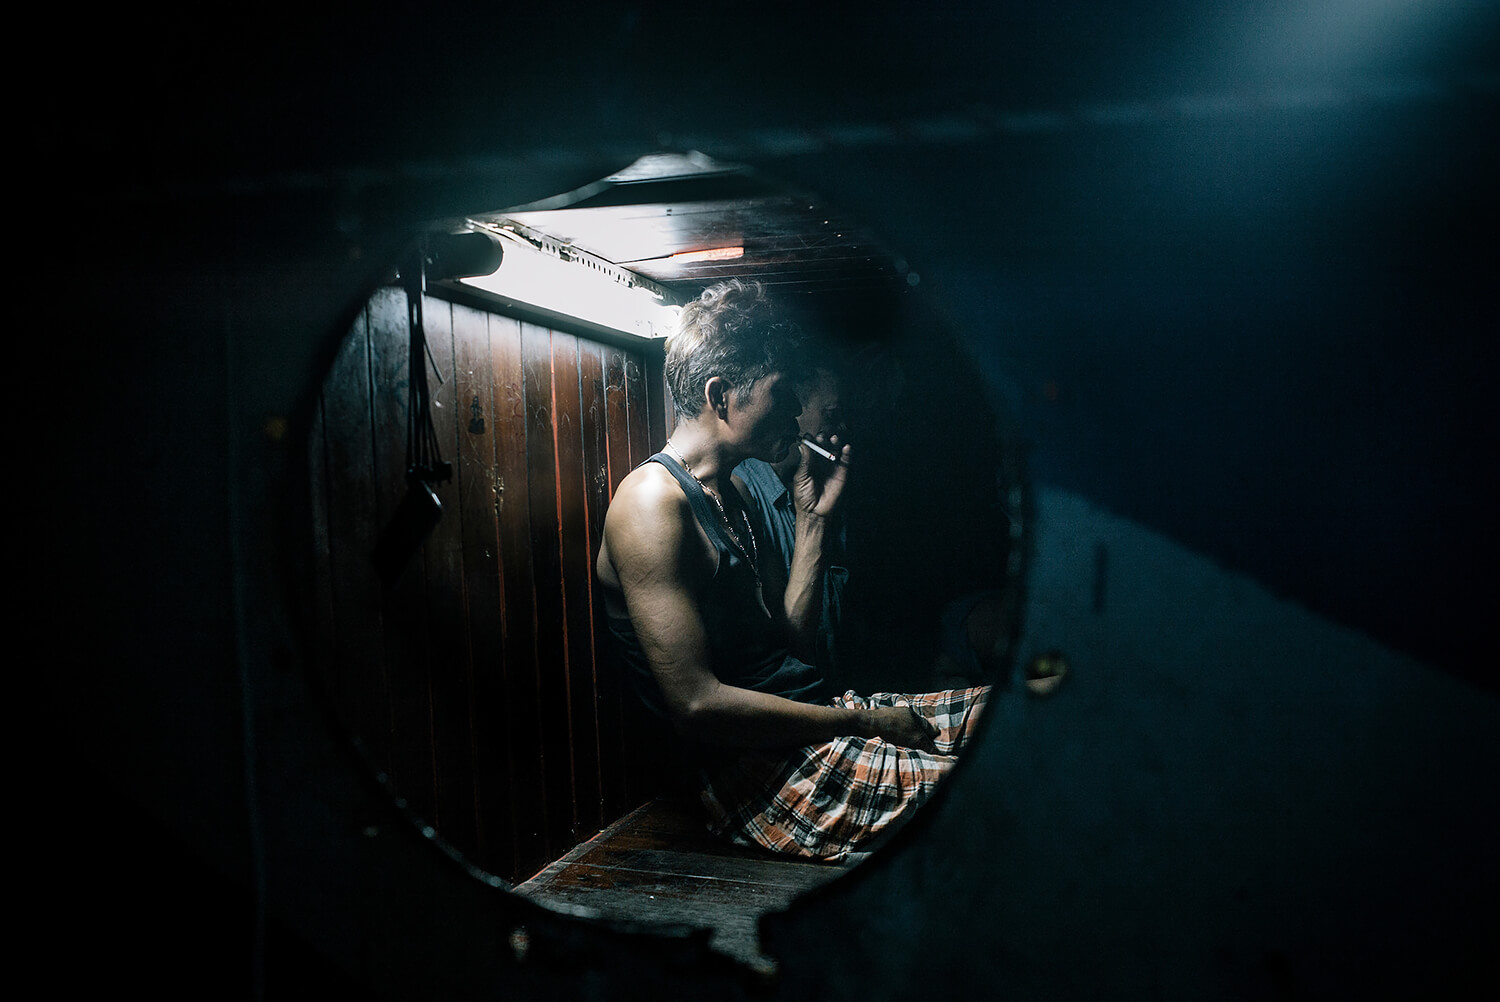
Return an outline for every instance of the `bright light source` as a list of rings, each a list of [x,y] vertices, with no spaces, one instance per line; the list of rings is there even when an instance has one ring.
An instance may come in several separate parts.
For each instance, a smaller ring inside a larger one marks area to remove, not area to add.
[[[462,283],[506,299],[644,338],[664,338],[670,333],[676,320],[677,308],[661,302],[658,295],[642,287],[628,286],[585,264],[562,260],[540,251],[526,241],[502,231],[505,252],[500,269],[492,275],[461,278]]]
[[[687,263],[705,261],[719,261],[734,260],[743,257],[744,249],[741,245],[675,253],[669,256],[669,261],[675,263]]]

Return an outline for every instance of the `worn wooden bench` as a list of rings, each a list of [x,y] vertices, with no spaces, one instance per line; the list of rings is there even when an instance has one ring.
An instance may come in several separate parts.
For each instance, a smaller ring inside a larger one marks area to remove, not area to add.
[[[760,950],[758,920],[764,913],[786,908],[796,896],[845,872],[841,866],[792,860],[761,851],[733,846],[711,836],[705,829],[698,804],[680,795],[667,795],[645,803],[514,888],[516,892],[539,901],[583,906],[603,918],[636,922],[685,924],[712,929],[712,947],[758,969],[774,962]]]

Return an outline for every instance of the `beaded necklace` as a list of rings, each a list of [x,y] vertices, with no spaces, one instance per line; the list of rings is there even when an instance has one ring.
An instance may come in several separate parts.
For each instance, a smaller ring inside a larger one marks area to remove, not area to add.
[[[696,475],[678,449],[669,440],[664,446],[713,502],[720,514],[724,526],[732,542],[749,561],[758,587],[760,582],[758,563],[758,548],[752,526],[747,514],[741,505],[740,514],[750,545],[748,550],[734,529],[725,507],[716,492],[711,489]]]

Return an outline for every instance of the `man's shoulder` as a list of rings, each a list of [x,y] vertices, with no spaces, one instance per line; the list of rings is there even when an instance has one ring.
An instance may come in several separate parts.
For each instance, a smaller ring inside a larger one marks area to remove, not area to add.
[[[603,551],[608,551],[610,563],[622,574],[657,573],[665,566],[672,575],[680,573],[679,555],[683,546],[690,546],[696,522],[684,490],[669,470],[658,463],[646,463],[627,475],[616,490],[605,517]]]
[[[625,509],[636,510],[671,509],[687,503],[681,486],[665,466],[657,462],[647,462],[630,472],[619,484],[610,503],[610,510]]]
[[[768,462],[754,458],[748,458],[741,461],[735,468],[734,472],[743,476],[748,474],[757,476],[774,475],[774,467]]]

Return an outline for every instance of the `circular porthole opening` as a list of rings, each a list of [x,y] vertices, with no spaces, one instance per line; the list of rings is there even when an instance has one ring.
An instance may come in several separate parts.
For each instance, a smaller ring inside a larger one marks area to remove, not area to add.
[[[1029,524],[1023,455],[953,334],[923,302],[917,275],[872,233],[817,196],[784,188],[751,169],[686,152],[647,156],[595,184],[542,201],[436,223],[356,317],[322,386],[309,439],[319,683],[371,765],[416,823],[470,863],[532,899],[608,919],[710,926],[716,948],[752,966],[763,965],[755,919],[845,871],[837,866],[784,860],[712,841],[669,760],[659,727],[641,707],[611,650],[595,568],[605,513],[621,479],[665,443],[675,421],[663,374],[663,342],[681,305],[724,278],[754,278],[799,315],[838,381],[840,418],[858,455],[845,515],[849,527],[848,616],[838,634],[840,669],[857,664],[859,691],[922,692],[955,675],[996,680],[1007,676],[1021,623]],[[956,629],[985,656],[962,665],[941,653]],[[950,609],[978,595],[958,624]]]

